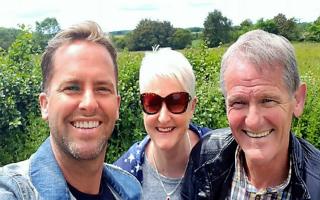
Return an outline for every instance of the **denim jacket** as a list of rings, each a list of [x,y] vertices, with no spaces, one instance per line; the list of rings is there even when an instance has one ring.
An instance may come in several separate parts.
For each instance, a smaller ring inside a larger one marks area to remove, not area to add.
[[[137,178],[142,185],[143,179],[142,166],[144,163],[145,153],[145,149],[147,145],[150,141],[151,140],[149,136],[147,135],[143,140],[136,143],[131,146],[129,150],[122,155],[114,164],[125,170],[129,172]],[[194,124],[189,124],[189,129],[194,132],[201,138],[208,132],[212,130],[206,127],[200,127]]]
[[[201,141],[193,148],[181,192],[182,199],[194,200],[203,199],[213,199],[211,200],[225,199],[231,186],[233,176],[235,169],[235,160],[234,158],[237,144],[233,137],[229,128],[224,129],[217,129],[207,134],[205,138]],[[291,132],[289,150],[292,160],[292,174],[290,182],[292,189],[292,200],[316,200],[320,199],[320,151],[304,140],[296,138]]]
[[[16,163],[10,164],[0,168],[0,200],[4,199],[9,200],[13,199],[34,200],[40,199],[41,200],[73,200],[75,199],[69,190],[65,179],[52,151],[49,137],[40,147],[35,154],[34,154],[27,160]],[[105,179],[108,186],[116,198],[123,200],[125,199],[136,200],[140,199],[141,192],[142,192],[140,184],[134,176],[127,172],[115,166],[106,163],[103,171],[102,178]]]

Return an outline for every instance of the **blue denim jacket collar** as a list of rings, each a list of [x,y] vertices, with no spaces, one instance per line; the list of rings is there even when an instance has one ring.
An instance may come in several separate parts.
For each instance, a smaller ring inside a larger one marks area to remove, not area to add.
[[[48,138],[40,147],[36,153],[30,158],[30,178],[34,186],[37,190],[41,199],[59,200],[62,199],[73,199],[71,194],[69,191],[66,181],[60,168],[55,158],[51,147],[50,138]],[[139,182],[130,174],[113,165],[105,164],[103,171],[103,176],[107,181],[109,187],[115,196],[119,199],[126,199],[139,200],[141,193],[141,187]]]
[[[50,138],[47,138],[46,140],[40,147],[35,154],[31,157],[30,168],[30,177],[33,184],[37,189],[39,195],[45,199],[70,199],[69,189],[62,173],[55,158],[51,147]]]

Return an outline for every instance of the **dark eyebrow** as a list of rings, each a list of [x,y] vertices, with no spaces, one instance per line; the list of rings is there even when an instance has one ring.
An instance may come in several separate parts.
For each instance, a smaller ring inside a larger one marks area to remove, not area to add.
[[[62,81],[59,86],[60,88],[62,85],[71,84],[78,84],[81,82],[79,80],[72,78],[68,78],[63,80]]]
[[[104,80],[98,80],[94,82],[94,85],[97,86],[105,86],[109,88],[110,90],[111,88],[113,92],[117,93],[117,87],[116,87],[114,82],[107,80],[108,81]]]
[[[93,82],[95,83],[93,84],[98,85],[114,85],[111,81],[99,80]]]

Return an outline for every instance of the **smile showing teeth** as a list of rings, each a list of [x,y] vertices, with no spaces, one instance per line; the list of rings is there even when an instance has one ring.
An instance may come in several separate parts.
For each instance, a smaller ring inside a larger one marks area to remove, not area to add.
[[[72,123],[74,127],[79,128],[86,129],[95,128],[99,126],[99,122],[97,121],[77,121]]]
[[[170,129],[170,127],[166,128],[159,128],[158,126],[157,130],[160,132],[169,132],[173,130],[174,128],[171,127]]]
[[[257,133],[246,131],[244,131],[246,135],[252,138],[261,138],[266,136],[270,134],[271,134],[272,130],[267,130],[269,131],[265,131],[263,132]]]

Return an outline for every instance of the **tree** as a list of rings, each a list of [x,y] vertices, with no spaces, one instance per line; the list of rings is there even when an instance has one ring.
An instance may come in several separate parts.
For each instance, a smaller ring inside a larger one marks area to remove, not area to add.
[[[203,30],[203,28],[199,27],[191,27],[189,28],[185,28],[188,30],[193,33],[196,33],[204,31]]]
[[[246,19],[240,23],[240,30],[242,33],[243,34],[254,29],[254,26],[251,20],[250,19]]]
[[[131,50],[137,51],[138,50],[152,50],[152,46],[156,45],[160,45],[160,47],[166,47],[170,46],[170,39],[174,32],[174,29],[170,22],[166,21],[160,22],[162,21],[155,21],[147,19],[142,19],[139,23],[135,29],[128,35],[128,49]]]
[[[320,15],[307,29],[306,40],[320,42]]]
[[[54,18],[47,18],[40,22],[37,21],[36,24],[36,31],[34,35],[34,39],[36,43],[38,43],[42,50],[43,49],[47,46],[48,41],[53,37],[60,31],[60,27],[58,21]]]
[[[232,41],[234,41],[238,39],[239,37],[240,36],[245,33],[249,31],[254,29],[254,26],[251,20],[250,19],[246,19],[240,23],[240,26],[234,26],[232,31],[231,34]]]
[[[60,31],[60,27],[56,19],[54,18],[47,18],[40,22],[36,22],[36,32],[46,35],[50,35],[53,36],[58,32]]]
[[[5,50],[8,50],[9,46],[15,41],[16,37],[20,34],[21,30],[12,28],[4,28],[0,27],[0,47]]]
[[[231,20],[223,16],[221,12],[217,10],[214,10],[214,12],[210,12],[206,19],[204,23],[204,30],[203,35],[204,33],[204,39],[208,42],[208,46],[211,47],[215,47],[217,46],[221,43],[226,43],[230,41],[231,24]]]
[[[186,46],[191,44],[192,40],[192,35],[190,31],[185,29],[179,28],[177,28],[173,34],[170,40],[171,46],[174,49],[182,49],[186,47]]]
[[[276,34],[278,34],[278,29],[276,23],[273,21],[275,20],[269,19],[265,21],[264,20],[263,18],[262,18],[258,20],[255,26],[257,27],[255,28],[261,29],[268,32]]]
[[[114,45],[118,50],[126,48],[127,43],[126,40],[126,36],[123,35],[119,36],[115,36],[111,35],[110,38]]]
[[[278,32],[278,34],[283,36],[290,40],[298,40],[299,36],[299,35],[297,27],[296,19],[294,18],[287,19],[285,15],[280,13],[281,14],[279,14],[273,18],[274,22],[276,25]]]

